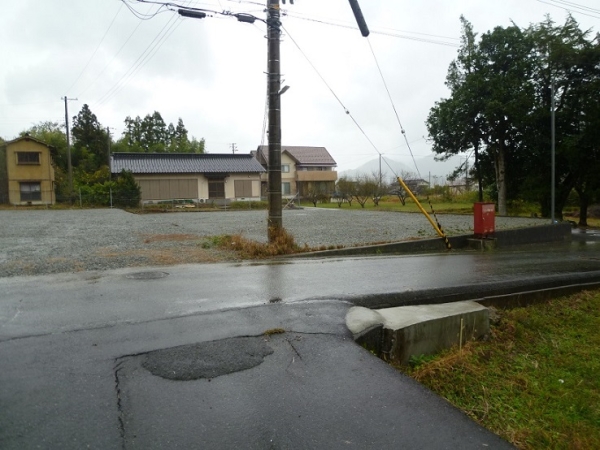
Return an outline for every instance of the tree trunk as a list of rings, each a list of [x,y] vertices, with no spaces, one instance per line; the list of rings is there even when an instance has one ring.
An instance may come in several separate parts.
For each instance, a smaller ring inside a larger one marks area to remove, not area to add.
[[[506,184],[505,175],[505,158],[504,145],[500,144],[496,151],[495,156],[495,165],[496,179],[498,195],[498,216],[507,216]]]
[[[483,195],[482,176],[480,167],[479,156],[479,144],[477,141],[474,145],[475,165],[477,179],[478,185],[478,196],[479,202],[483,202]]]

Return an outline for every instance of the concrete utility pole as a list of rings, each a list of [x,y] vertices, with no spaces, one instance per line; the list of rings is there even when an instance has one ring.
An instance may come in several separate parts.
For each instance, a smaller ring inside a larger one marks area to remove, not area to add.
[[[282,214],[281,169],[281,107],[280,86],[281,82],[280,65],[280,36],[281,32],[280,11],[280,0],[267,0],[268,53],[268,82],[269,104],[269,117],[268,138],[269,142],[268,181],[268,197],[269,201],[268,230],[269,242],[273,242],[280,233],[283,227]]]
[[[73,193],[72,166],[71,154],[70,135],[69,127],[68,106],[68,101],[74,101],[78,99],[70,99],[65,95],[64,99],[65,109],[65,121],[66,129],[67,151],[68,175],[68,179],[69,193],[72,198]]]
[[[236,154],[234,153],[238,150],[237,149],[236,143],[232,143],[231,146],[232,154]]]
[[[109,169],[109,180],[113,179],[112,178],[112,175],[111,170],[112,172],[111,161],[111,142],[110,127],[107,127],[106,132],[107,130],[107,162]]]

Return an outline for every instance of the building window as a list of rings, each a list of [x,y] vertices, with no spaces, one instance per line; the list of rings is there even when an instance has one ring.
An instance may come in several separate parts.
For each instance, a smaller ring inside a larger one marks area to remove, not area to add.
[[[21,202],[34,201],[41,201],[41,182],[21,182],[20,185],[20,196]]]
[[[282,185],[282,195],[291,195],[291,187],[290,182],[283,182]]]
[[[234,182],[235,198],[241,198],[252,197],[252,180],[235,180]]]
[[[40,163],[40,153],[38,152],[18,152],[16,153],[17,157],[17,164],[21,165],[30,164],[39,165]]]
[[[208,184],[209,192],[209,199],[225,199],[225,185],[224,180],[210,180]]]
[[[290,166],[289,164],[285,164],[281,166],[281,169],[282,173],[289,173],[290,171]]]

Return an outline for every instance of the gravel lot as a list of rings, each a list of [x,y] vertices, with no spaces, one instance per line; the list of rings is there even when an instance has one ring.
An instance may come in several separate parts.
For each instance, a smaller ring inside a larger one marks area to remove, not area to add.
[[[134,214],[117,209],[94,209],[90,210],[0,210],[0,277],[92,270],[101,270],[137,266],[229,261],[236,259],[234,254],[213,248],[206,248],[204,237],[225,234],[240,234],[249,239],[266,242],[267,211],[182,212],[178,213]],[[421,214],[314,208],[284,211],[284,227],[294,236],[297,243],[314,247],[334,245],[352,246],[362,244],[397,241],[417,237],[436,237],[434,230]],[[466,215],[439,215],[439,219],[448,236],[472,233],[473,217]],[[548,223],[544,219],[510,218],[496,217],[496,229],[507,229]]]

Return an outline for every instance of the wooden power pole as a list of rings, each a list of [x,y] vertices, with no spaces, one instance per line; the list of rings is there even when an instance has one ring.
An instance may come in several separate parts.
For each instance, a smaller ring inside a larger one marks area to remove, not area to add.
[[[267,0],[268,54],[268,79],[269,113],[268,141],[269,145],[268,156],[268,197],[269,201],[268,230],[269,242],[273,242],[280,233],[283,227],[282,214],[281,167],[281,114],[280,87],[281,83],[280,62],[280,36],[281,32],[280,11],[280,0]]]

